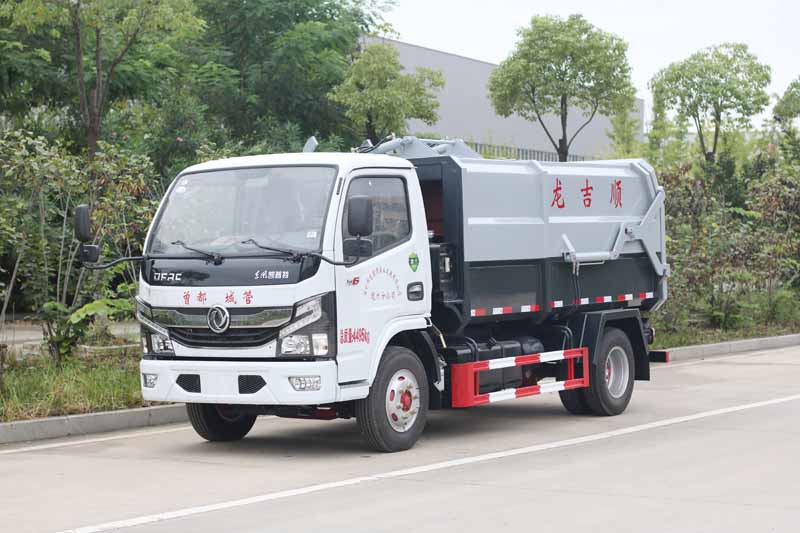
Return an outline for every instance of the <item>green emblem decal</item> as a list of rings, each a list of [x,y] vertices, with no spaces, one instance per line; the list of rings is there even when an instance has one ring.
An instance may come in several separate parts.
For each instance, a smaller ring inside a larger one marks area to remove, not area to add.
[[[408,260],[409,264],[410,267],[413,272],[416,272],[419,266],[419,258],[417,254],[415,253],[411,253]]]

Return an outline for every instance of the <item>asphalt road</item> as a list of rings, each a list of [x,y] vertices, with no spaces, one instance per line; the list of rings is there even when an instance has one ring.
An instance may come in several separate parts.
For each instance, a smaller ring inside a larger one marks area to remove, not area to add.
[[[301,421],[263,418],[245,440],[234,444],[206,444],[185,425],[0,448],[0,530],[10,532],[63,530],[149,532],[363,531],[468,532],[507,530],[621,532],[699,531],[750,532],[800,530],[800,347],[656,366],[651,383],[637,382],[632,403],[624,415],[608,418],[568,416],[555,395],[506,402],[463,411],[434,413],[422,440],[409,453],[373,454],[361,444],[355,421]]]

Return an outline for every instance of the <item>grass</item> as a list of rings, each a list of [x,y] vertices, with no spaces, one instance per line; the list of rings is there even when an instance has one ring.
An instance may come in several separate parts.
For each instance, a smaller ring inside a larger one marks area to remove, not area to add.
[[[798,329],[785,326],[761,326],[751,327],[727,330],[706,328],[701,327],[672,332],[670,331],[656,330],[655,343],[650,347],[654,349],[665,349],[686,346],[715,343],[751,338],[775,336],[797,333]]]
[[[124,358],[108,358],[89,360],[69,360],[59,368],[48,358],[37,358],[21,363],[14,363],[5,369],[5,390],[0,395],[0,422],[4,422],[63,415],[94,412],[144,406],[139,385],[138,357],[129,356]]]

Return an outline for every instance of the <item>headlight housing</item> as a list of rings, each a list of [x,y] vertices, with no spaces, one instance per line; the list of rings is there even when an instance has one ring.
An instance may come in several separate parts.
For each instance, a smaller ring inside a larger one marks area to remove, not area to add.
[[[167,329],[156,324],[152,319],[152,311],[149,305],[137,297],[136,300],[136,312],[137,318],[142,325],[141,332],[142,348],[145,353],[164,355],[170,354],[174,354],[174,349]]]
[[[291,357],[332,357],[336,355],[335,332],[336,328],[335,313],[335,298],[334,293],[328,293],[310,298],[297,304],[294,309],[292,321],[280,330],[278,338],[277,355]]]

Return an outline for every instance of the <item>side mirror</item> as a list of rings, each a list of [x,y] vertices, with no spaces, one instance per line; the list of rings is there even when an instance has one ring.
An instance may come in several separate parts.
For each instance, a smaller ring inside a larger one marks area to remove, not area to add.
[[[89,263],[95,263],[98,261],[100,253],[100,247],[96,245],[81,243],[79,251],[79,256],[80,262],[84,264]]]
[[[91,232],[90,213],[89,206],[85,204],[76,206],[74,220],[76,238],[82,243],[86,243],[91,241]]]
[[[353,236],[360,236],[362,237],[371,235],[373,230],[373,206],[371,197],[363,195],[357,195],[351,197],[348,201],[347,209],[348,211],[348,233]]]
[[[343,241],[343,255],[346,257],[371,257],[373,254],[373,243],[369,240],[364,240],[356,238],[348,238]]]

